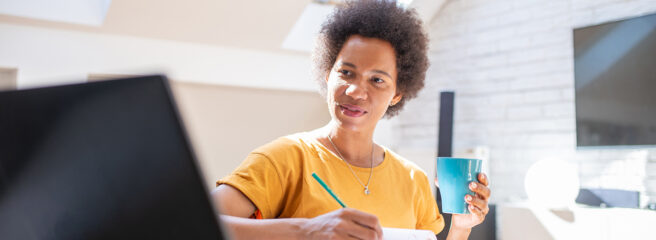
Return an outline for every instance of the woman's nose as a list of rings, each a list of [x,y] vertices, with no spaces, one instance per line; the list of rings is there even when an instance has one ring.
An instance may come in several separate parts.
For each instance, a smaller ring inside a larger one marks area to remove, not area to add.
[[[354,81],[350,83],[349,83],[346,90],[346,94],[354,99],[359,100],[363,100],[367,98],[367,91],[365,85],[364,87],[362,81]]]

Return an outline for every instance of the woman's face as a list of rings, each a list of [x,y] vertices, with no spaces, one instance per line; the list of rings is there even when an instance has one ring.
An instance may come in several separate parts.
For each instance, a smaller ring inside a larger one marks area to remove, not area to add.
[[[357,35],[353,35],[347,39],[339,53],[333,66],[327,77],[327,101],[332,119],[347,128],[354,130],[363,130],[369,128],[373,129],[385,113],[390,104],[395,104],[403,97],[396,92],[396,80],[397,76],[395,51],[389,42],[374,38],[369,38]]]

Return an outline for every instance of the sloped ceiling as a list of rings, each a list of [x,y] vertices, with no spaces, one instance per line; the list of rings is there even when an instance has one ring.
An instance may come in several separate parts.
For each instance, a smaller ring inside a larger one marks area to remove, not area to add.
[[[0,22],[29,25],[43,27],[82,31],[101,33],[126,35],[214,45],[266,50],[275,50],[280,49],[281,44],[308,2],[296,0],[277,0],[273,1],[261,0],[242,1],[212,0],[113,0],[102,25],[94,26],[57,22],[0,14]]]
[[[124,35],[232,47],[271,51],[293,52],[282,48],[283,43],[306,7],[313,0],[252,0],[248,1],[236,0],[129,0],[112,0],[103,22],[98,26],[77,24],[44,20],[5,14],[0,14],[0,22],[88,32]],[[446,0],[414,0],[410,6],[417,8],[424,21],[429,20]],[[35,7],[48,7],[35,4]]]

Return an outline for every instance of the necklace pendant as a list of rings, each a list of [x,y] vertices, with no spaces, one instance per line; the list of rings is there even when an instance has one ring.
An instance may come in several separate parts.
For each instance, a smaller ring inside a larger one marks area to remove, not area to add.
[[[368,194],[369,196],[370,192],[368,188],[368,185],[367,187],[365,187],[364,192],[367,196]]]

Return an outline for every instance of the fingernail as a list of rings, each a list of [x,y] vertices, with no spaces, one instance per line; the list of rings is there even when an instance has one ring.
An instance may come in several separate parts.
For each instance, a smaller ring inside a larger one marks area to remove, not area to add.
[[[471,185],[472,188],[476,188],[477,186],[478,185],[474,182],[472,182]]]
[[[466,195],[466,199],[467,201],[471,201],[472,199],[473,198],[469,195]]]

